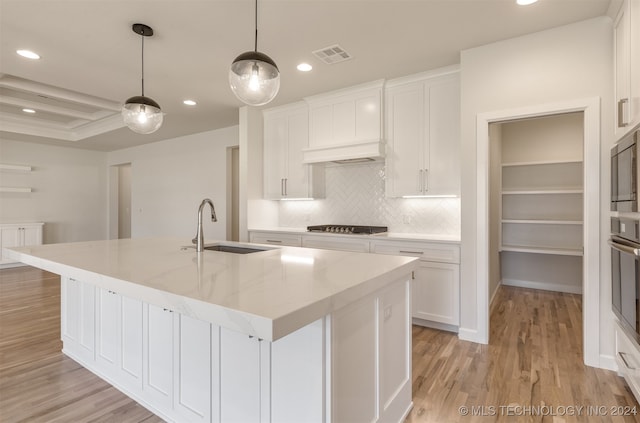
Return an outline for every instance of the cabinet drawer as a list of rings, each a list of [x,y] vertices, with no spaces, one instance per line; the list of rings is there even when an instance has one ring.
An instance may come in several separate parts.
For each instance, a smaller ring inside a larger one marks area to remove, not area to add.
[[[285,246],[291,246],[298,247],[302,246],[301,236],[292,234],[276,233],[256,232],[258,233],[250,232],[250,242],[253,243],[267,244]]]
[[[618,372],[622,374],[637,400],[640,398],[640,349],[626,334],[620,326],[618,322],[615,323],[616,361],[618,368]]]
[[[310,236],[304,236],[302,242],[302,247],[313,248],[335,250],[357,252],[369,252],[369,240],[357,239],[338,238],[331,236],[320,236],[316,237]]]
[[[455,244],[436,243],[428,242],[415,242],[383,241],[377,240],[371,242],[371,253],[409,256],[418,257],[423,260],[436,262],[451,263],[460,263],[460,256],[459,245]]]

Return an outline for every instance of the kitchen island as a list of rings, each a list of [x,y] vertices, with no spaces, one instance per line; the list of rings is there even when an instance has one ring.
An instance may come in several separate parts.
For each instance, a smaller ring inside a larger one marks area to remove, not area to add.
[[[248,254],[214,251],[196,252],[185,239],[128,239],[24,247],[4,250],[7,257],[62,275],[62,351],[167,421],[228,422],[313,422],[402,421],[411,407],[411,368],[410,281],[417,264],[414,258],[289,247],[274,247],[243,244],[235,246],[260,249]]]

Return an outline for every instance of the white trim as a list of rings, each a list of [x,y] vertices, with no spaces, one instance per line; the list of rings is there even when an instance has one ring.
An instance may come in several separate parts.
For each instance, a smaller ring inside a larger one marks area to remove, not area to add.
[[[495,289],[490,299],[490,305],[489,303],[490,309],[491,309],[500,287],[502,284],[502,280],[499,280]]]
[[[476,232],[477,330],[479,339],[488,344],[489,330],[488,297],[488,252],[489,238],[488,233],[489,157],[489,123],[575,112],[584,112],[584,164],[583,168],[584,188],[583,204],[584,212],[583,237],[584,241],[583,270],[583,347],[585,364],[596,367],[600,366],[602,361],[599,354],[600,332],[599,318],[600,314],[599,282],[600,268],[600,184],[600,97],[593,97],[567,101],[478,114],[476,123],[477,157],[477,166],[476,203],[477,209]]]
[[[582,286],[578,286],[566,284],[562,284],[545,282],[524,280],[514,279],[510,279],[506,278],[502,280],[502,285],[509,286],[543,290],[561,292],[575,294],[582,294]]]
[[[614,356],[606,355],[602,354],[604,355],[600,355],[599,366],[601,368],[613,371],[618,371],[618,367]]]
[[[448,75],[453,74],[458,74],[460,71],[460,65],[456,64],[439,68],[402,77],[385,81],[385,87],[388,88],[404,85],[417,82],[422,82],[426,79]]]
[[[26,187],[0,187],[0,192],[15,193],[28,193],[32,192],[32,188]]]
[[[482,338],[478,330],[465,328],[458,328],[458,337],[460,340],[486,344],[488,342],[482,342]]]
[[[19,171],[30,172],[32,169],[32,167],[28,165],[20,165],[4,164],[0,164],[0,171]]]

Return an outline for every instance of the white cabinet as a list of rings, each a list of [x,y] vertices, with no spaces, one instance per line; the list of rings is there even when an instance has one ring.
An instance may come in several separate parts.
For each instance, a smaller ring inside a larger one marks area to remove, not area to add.
[[[128,390],[134,392],[142,391],[143,381],[143,364],[142,360],[143,344],[143,305],[142,301],[122,296],[110,290],[98,288],[96,295],[96,367],[100,368],[102,372],[109,375]]]
[[[0,224],[0,251],[5,248],[29,246],[42,244],[43,223],[12,223],[10,224]],[[0,260],[0,265],[14,265],[19,264],[12,260],[2,257]]]
[[[302,247],[335,250],[343,251],[362,252],[369,252],[369,241],[365,239],[357,238],[342,237],[319,235],[306,235],[302,237]]]
[[[420,258],[419,268],[414,272],[414,278],[412,286],[412,316],[416,324],[429,324],[424,321],[440,323],[448,326],[438,326],[443,329],[456,330],[459,323],[460,284],[459,271],[460,252],[458,244],[420,242],[375,240],[371,244],[371,252],[376,253],[410,256]]]
[[[66,276],[61,279],[61,336],[64,343],[63,351],[67,354],[82,361],[93,363],[95,359],[95,286]]]
[[[143,375],[143,387],[144,395],[162,412],[171,416],[173,405],[174,350],[174,316],[173,311],[150,304],[145,304],[144,309],[143,340],[144,338],[143,360],[145,367]]]
[[[618,371],[624,378],[636,399],[640,399],[640,374],[638,370],[640,367],[640,351],[633,337],[628,335],[617,320],[615,323],[615,359],[618,367]]]
[[[211,356],[212,346],[212,324],[180,314],[174,313],[174,319],[176,326],[176,334],[177,338],[174,343],[174,349],[175,359],[173,380],[174,384],[174,415],[178,416],[178,421],[185,422],[211,422],[212,384],[211,378],[212,362]]]
[[[309,106],[309,147],[303,156],[306,163],[341,160],[347,160],[364,157],[380,157],[384,155],[382,147],[382,89],[384,81],[381,80],[307,98],[305,100]]]
[[[307,148],[309,135],[308,126],[308,110],[305,103],[296,103],[264,111],[264,197],[268,199],[299,198],[318,198],[324,196],[324,181],[323,168],[303,163],[303,149]]]
[[[222,422],[261,422],[261,411],[260,407],[261,391],[260,387],[261,366],[260,353],[261,343],[257,338],[222,328],[220,332],[220,345],[231,345],[235,347],[222,350],[220,356],[220,383],[222,387],[220,402],[221,406],[220,418]]]
[[[458,68],[447,68],[438,72],[388,82],[386,90],[386,128],[388,148],[387,156],[386,192],[388,197],[443,195],[459,195],[460,180],[459,139],[460,92]]]
[[[624,0],[614,22],[614,62],[615,74],[614,85],[616,106],[615,115],[616,119],[615,126],[615,134],[617,139],[640,122],[640,0]]]
[[[302,247],[302,236],[293,234],[283,233],[268,231],[263,232],[259,231],[250,231],[250,243],[269,244],[279,246],[287,246]]]

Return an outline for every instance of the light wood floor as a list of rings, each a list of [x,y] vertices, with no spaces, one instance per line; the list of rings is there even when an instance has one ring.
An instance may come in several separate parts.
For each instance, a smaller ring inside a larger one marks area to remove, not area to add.
[[[583,406],[619,406],[638,406],[622,379],[612,372],[587,367],[582,364],[581,296],[507,287],[501,287],[491,314],[491,345],[481,345],[458,340],[455,334],[413,326],[413,381],[414,407],[406,422],[518,422],[522,421],[559,422],[640,421],[639,417],[613,418],[606,416],[507,416],[507,412],[523,411],[514,406],[546,405],[558,413],[558,407]],[[149,423],[162,421],[60,352],[60,285],[58,276],[30,267],[0,270],[0,422],[86,422]],[[460,406],[475,407],[486,416],[460,416]]]

